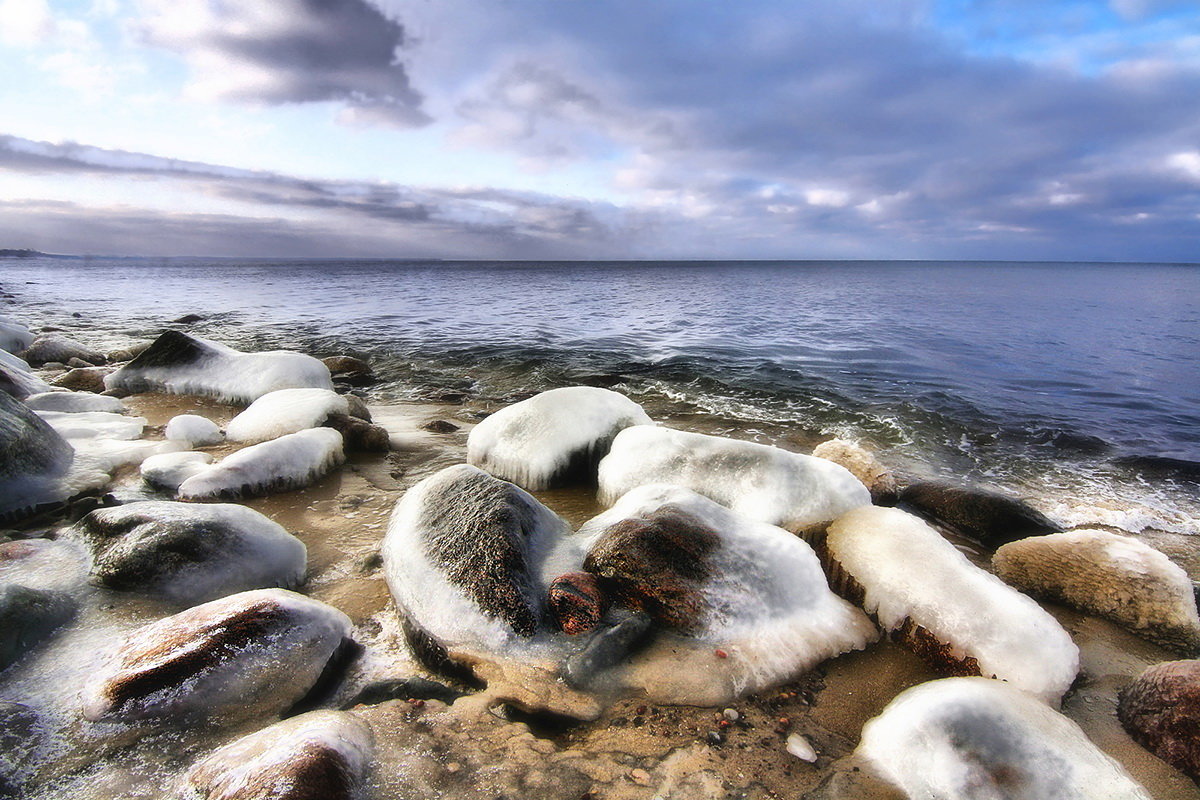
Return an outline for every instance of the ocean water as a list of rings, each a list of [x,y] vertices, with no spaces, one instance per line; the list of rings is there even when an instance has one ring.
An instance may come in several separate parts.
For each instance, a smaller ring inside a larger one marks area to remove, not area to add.
[[[245,349],[294,348],[320,355],[351,353],[369,358],[384,381],[370,390],[374,399],[430,399],[457,392],[487,409],[550,387],[580,383],[609,386],[633,396],[655,416],[799,449],[834,435],[863,440],[905,477],[951,477],[973,480],[1022,495],[1068,524],[1106,524],[1135,531],[1146,526],[1200,534],[1195,462],[1200,462],[1200,265],[916,262],[487,263],[356,261],[248,261],[185,259],[34,259],[0,261],[0,286],[16,296],[2,312],[34,325],[59,325],[87,342],[114,347],[155,334],[184,313],[207,318],[188,330]]]

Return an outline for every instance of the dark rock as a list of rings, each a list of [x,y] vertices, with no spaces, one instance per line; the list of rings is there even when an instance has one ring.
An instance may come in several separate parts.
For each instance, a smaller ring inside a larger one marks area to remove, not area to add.
[[[335,414],[329,416],[322,425],[338,431],[343,435],[344,448],[348,452],[388,452],[390,448],[390,435],[387,430],[379,426],[373,425],[357,417],[345,415]]]
[[[1059,532],[1062,528],[1021,500],[990,491],[936,482],[921,482],[905,487],[900,494],[900,501],[920,514],[954,528],[986,545],[994,547],[1031,536]]]
[[[84,368],[84,369],[93,367],[94,365],[81,359],[73,357],[66,362],[66,366],[73,369],[78,368]]]
[[[711,573],[710,556],[720,544],[719,536],[694,517],[668,505],[642,518],[625,519],[609,527],[595,543],[585,559],[584,569],[598,577],[603,591],[614,603],[646,612],[656,623],[685,633],[702,628],[709,609],[704,596],[704,588]]]
[[[573,572],[556,578],[551,584],[549,590],[549,608],[559,628],[564,632],[571,635],[592,631],[598,626],[606,608],[605,599],[595,576],[587,572]]]
[[[64,328],[53,326],[43,326],[39,331],[43,333],[64,332]]]
[[[72,618],[75,612],[75,604],[69,596],[63,593],[40,590],[14,584],[0,585],[0,670],[6,669],[30,650],[43,641]]]
[[[36,337],[31,345],[24,352],[22,356],[31,366],[41,366],[51,362],[68,362],[74,358],[86,363],[85,366],[102,365],[106,363],[106,356],[75,340],[51,334],[44,334]]]
[[[345,396],[348,403],[348,414],[353,417],[360,419],[367,422],[372,422],[372,415],[363,399],[353,394],[346,394]]]
[[[563,677],[567,684],[578,689],[586,688],[598,674],[620,663],[651,640],[652,619],[644,613],[627,613],[613,626],[601,629],[594,633],[583,650],[569,657],[564,666]]]
[[[467,393],[458,391],[440,391],[432,394],[429,398],[435,401],[444,403],[457,405],[465,402],[471,397]]]
[[[367,362],[350,356],[336,356],[322,359],[322,363],[327,367],[337,383],[344,384],[349,387],[360,387],[374,384],[378,379]]]
[[[357,705],[375,705],[395,699],[406,700],[416,699],[425,700],[436,700],[450,705],[465,693],[439,682],[420,677],[380,681],[369,684],[361,690],[349,701],[342,706],[343,710],[348,710]]]
[[[85,391],[95,393],[105,393],[104,377],[111,371],[103,366],[73,369],[50,382],[54,386],[69,389],[73,391]]]
[[[42,503],[66,499],[56,494],[58,479],[67,473],[74,458],[74,450],[55,430],[31,410],[8,394],[0,391],[0,520],[23,513]]]
[[[134,393],[122,388],[115,388],[113,389],[106,389],[99,393],[105,396],[115,397],[121,399],[131,396]]]
[[[461,430],[459,426],[445,420],[435,420],[424,424],[420,427],[424,430],[441,434],[452,433]]]
[[[12,368],[0,362],[0,393],[4,393],[18,400],[23,400],[31,395],[41,393],[47,390],[47,385],[39,379],[24,370]]]
[[[1128,456],[1113,459],[1113,463],[1119,466],[1134,470],[1153,478],[1170,478],[1182,480],[1194,483],[1200,483],[1200,462],[1159,456]]]
[[[21,798],[29,769],[44,736],[44,731],[36,712],[28,706],[16,702],[0,701],[0,798]]]
[[[174,324],[191,324],[202,321],[206,318],[196,314],[187,314],[171,321]]]
[[[1141,745],[1194,780],[1200,781],[1200,660],[1185,660],[1161,663],[1148,668],[1129,686],[1120,693],[1118,701],[1118,716],[1126,731]]]

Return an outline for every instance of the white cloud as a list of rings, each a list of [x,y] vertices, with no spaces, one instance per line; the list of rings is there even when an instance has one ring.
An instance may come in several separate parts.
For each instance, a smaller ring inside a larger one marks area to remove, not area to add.
[[[32,47],[45,44],[52,40],[56,33],[57,28],[54,16],[51,12],[46,0],[0,0],[0,41],[8,45],[20,47]]]

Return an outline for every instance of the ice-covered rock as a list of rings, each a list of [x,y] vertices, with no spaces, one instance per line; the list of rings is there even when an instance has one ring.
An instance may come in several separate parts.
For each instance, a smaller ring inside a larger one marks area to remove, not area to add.
[[[1054,798],[1081,800],[1151,800],[1151,796],[1114,760],[1096,747],[1074,722],[1021,691],[995,681],[961,677],[926,682],[899,694],[880,715],[866,724],[854,757],[913,800],[931,798],[977,798],[981,800],[1048,800]]]
[[[52,387],[33,374],[26,370],[0,363],[0,393],[5,393],[21,401],[31,395],[52,391]]]
[[[846,468],[868,488],[875,504],[889,504],[895,501],[898,490],[896,479],[888,469],[880,463],[877,457],[858,443],[841,439],[834,439],[820,443],[812,451],[813,456],[832,461]]]
[[[90,574],[95,582],[119,591],[140,591],[162,595],[180,602],[197,603],[245,590],[276,587],[291,588],[302,582],[306,568],[306,547],[277,523],[248,507],[230,504],[196,504],[162,501],[149,501],[93,510],[75,525],[70,535],[86,545],[91,554]]]
[[[196,763],[187,773],[184,780],[191,797],[226,800],[352,800],[358,796],[371,762],[374,744],[371,729],[354,714],[342,711],[319,710],[293,717],[231,742]]]
[[[61,482],[70,469],[75,454],[70,444],[34,412],[7,394],[0,391],[0,519],[26,511],[41,504],[66,499]]]
[[[950,674],[996,677],[1055,704],[1076,678],[1080,653],[1066,631],[1034,601],[973,564],[946,539],[920,519],[897,509],[865,506],[838,518],[816,542],[834,589],[866,610],[893,638],[901,640],[934,667]]]
[[[140,470],[143,479],[151,486],[172,492],[176,492],[181,484],[188,478],[204,470],[214,461],[210,454],[196,451],[181,451],[150,456],[141,463]]]
[[[1200,660],[1185,660],[1157,664],[1148,668],[1129,686],[1120,693],[1117,712],[1122,725],[1136,741],[1159,757],[1195,780],[1200,781],[1200,727]]]
[[[433,666],[444,667],[444,646],[465,644],[493,653],[503,651],[512,641],[535,634],[542,626],[546,591],[541,581],[541,565],[556,541],[570,532],[567,523],[519,487],[465,464],[447,468],[409,488],[395,507],[382,545],[385,579],[419,655]]]
[[[145,418],[128,416],[123,414],[98,411],[68,412],[51,411],[36,411],[37,414],[67,440],[95,439],[132,440],[140,437],[147,422]]]
[[[0,700],[0,798],[20,798],[25,796],[24,790],[36,760],[36,755],[43,742],[45,732],[40,719],[34,709],[23,704]]]
[[[34,342],[35,335],[24,326],[11,320],[0,320],[0,349],[10,353],[18,353],[28,348]]]
[[[1084,529],[1029,538],[1004,545],[995,552],[992,563],[997,575],[1009,584],[1037,598],[1063,603],[1110,619],[1159,644],[1193,654],[1200,646],[1200,622],[1192,583],[1187,573],[1161,552],[1129,536],[1121,536],[1104,531]]]
[[[498,411],[481,421],[470,433],[468,439],[468,462],[502,479],[511,481],[529,490],[539,490],[574,482],[594,482],[598,462],[606,455],[615,436],[623,429],[637,425],[653,425],[652,421],[639,405],[621,394],[602,388],[579,386],[546,391]]]
[[[164,435],[167,440],[183,442],[190,447],[201,447],[219,444],[224,440],[224,435],[216,424],[203,416],[191,414],[174,416],[168,423],[165,429]]]
[[[976,487],[967,487],[939,482],[920,482],[905,487],[900,494],[900,501],[922,515],[947,525],[991,547],[1032,536],[1058,532],[1061,527],[1025,502],[1006,495]]]
[[[845,468],[824,459],[791,453],[768,445],[644,425],[625,429],[615,437],[610,451],[599,466],[600,500],[609,506],[634,487],[654,483],[666,483],[686,487],[753,519],[794,530],[829,521],[854,508],[871,504],[870,494],[863,484]]]
[[[106,356],[77,341],[57,334],[43,334],[36,337],[22,354],[22,358],[32,366],[39,366],[52,362],[66,363],[76,358],[91,365],[102,365],[106,363]]]
[[[187,500],[200,500],[252,496],[305,487],[344,461],[342,434],[328,428],[316,428],[285,435],[276,439],[247,447],[208,467],[183,481],[179,488],[179,498]]]
[[[25,404],[36,411],[44,411],[68,413],[99,412],[117,414],[124,414],[127,410],[124,404],[118,398],[99,395],[85,392],[57,391],[49,391],[28,396],[24,400]]]
[[[62,592],[37,589],[11,583],[0,584],[0,671],[5,669],[56,631],[61,626],[72,618],[75,612],[75,604],[69,596]]]
[[[230,442],[253,443],[271,440],[283,435],[321,426],[330,415],[349,415],[349,405],[346,398],[328,389],[301,388],[274,390],[263,395],[230,421],[226,428],[226,437]]]
[[[5,366],[18,371],[29,372],[31,368],[29,364],[18,356],[3,349],[0,349],[0,366]]]
[[[228,402],[250,403],[265,394],[279,389],[303,387],[333,389],[329,371],[320,361],[305,354],[283,351],[243,353],[223,345],[172,330],[164,332],[151,346],[105,379],[105,386],[110,389],[124,389],[131,392],[161,391],[170,393],[211,395]]]
[[[292,592],[276,588],[237,593],[145,625],[120,644],[85,687],[83,695],[85,719],[96,721],[131,721],[150,719],[181,721],[217,718],[248,718],[283,712],[308,692],[350,631],[350,620],[336,608]]]

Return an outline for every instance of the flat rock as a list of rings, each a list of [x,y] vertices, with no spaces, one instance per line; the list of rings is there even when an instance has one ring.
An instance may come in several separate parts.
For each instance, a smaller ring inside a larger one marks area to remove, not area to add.
[[[1041,535],[1060,531],[1061,527],[1022,500],[995,492],[974,487],[966,487],[940,482],[920,482],[905,487],[900,493],[900,501],[922,515],[945,524],[990,547],[994,547],[1031,536]]]
[[[7,668],[51,635],[74,616],[75,604],[69,595],[61,592],[36,589],[10,583],[0,586],[0,671]]]
[[[1119,694],[1118,716],[1126,731],[1140,744],[1164,761],[1183,772],[1196,781],[1200,781],[1200,692],[1200,660],[1186,660],[1161,663],[1150,667]]]
[[[349,452],[388,452],[391,448],[390,434],[385,428],[375,425],[356,416],[336,414],[332,414],[323,421],[323,426],[331,428],[342,434],[345,448]]]

